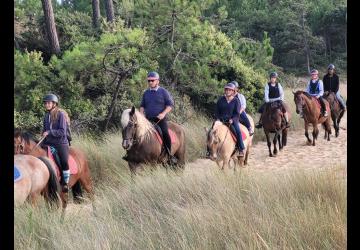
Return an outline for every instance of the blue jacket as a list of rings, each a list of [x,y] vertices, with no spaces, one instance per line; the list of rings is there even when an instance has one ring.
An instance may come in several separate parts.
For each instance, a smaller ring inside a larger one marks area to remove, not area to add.
[[[239,120],[240,112],[241,105],[239,99],[235,97],[228,103],[225,96],[223,96],[218,99],[216,109],[216,119],[218,119],[224,121],[231,119],[236,122],[240,121]]]
[[[48,131],[50,132],[44,141],[44,144],[53,146],[54,145],[58,145],[69,144],[66,133],[67,129],[67,125],[65,117],[63,112],[60,111],[58,114],[58,118],[57,121],[51,121],[51,119],[50,112],[46,112],[44,117],[43,124],[43,132]]]
[[[140,106],[144,108],[146,118],[152,118],[157,117],[160,113],[164,111],[167,106],[173,106],[174,104],[172,98],[169,93],[165,88],[159,87],[157,89],[151,90],[153,89],[148,89],[144,92]]]

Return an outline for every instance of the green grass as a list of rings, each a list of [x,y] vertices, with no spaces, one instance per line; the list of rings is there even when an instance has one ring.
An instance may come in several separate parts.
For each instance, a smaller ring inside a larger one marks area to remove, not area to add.
[[[219,171],[210,171],[201,175],[180,175],[160,169],[157,171],[147,173],[143,176],[137,176],[134,182],[127,176],[121,176],[121,185],[112,185],[103,180],[96,188],[95,212],[68,212],[64,222],[60,222],[60,212],[49,212],[43,205],[34,210],[27,206],[15,209],[15,249],[346,249],[346,181],[337,177],[333,172],[327,171],[259,173],[242,171],[241,173],[226,175]]]

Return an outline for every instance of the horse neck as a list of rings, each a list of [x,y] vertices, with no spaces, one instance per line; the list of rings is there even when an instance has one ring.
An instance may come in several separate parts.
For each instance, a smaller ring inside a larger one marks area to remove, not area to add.
[[[317,105],[316,107],[315,101],[312,100],[312,98],[310,98],[303,94],[304,99],[305,103],[305,108],[303,109],[304,115],[308,115],[306,114],[312,115],[316,115],[317,109]]]
[[[36,143],[32,141],[29,144],[29,150],[30,148],[29,154],[34,156],[36,157],[47,156],[47,153],[45,149],[41,148],[41,147],[39,144],[35,149]]]
[[[230,131],[230,130],[226,125],[222,124],[220,125],[218,125],[215,129],[214,127],[214,132],[216,129],[216,133],[222,143],[227,137],[228,139],[229,135],[231,138]]]

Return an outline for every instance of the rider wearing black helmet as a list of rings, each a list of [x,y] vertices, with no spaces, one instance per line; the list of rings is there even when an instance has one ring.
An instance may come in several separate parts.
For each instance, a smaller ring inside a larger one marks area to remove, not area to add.
[[[62,173],[61,184],[63,187],[63,191],[66,192],[68,191],[68,185],[70,177],[70,172],[68,163],[69,153],[69,142],[67,136],[67,125],[66,116],[63,111],[59,109],[59,100],[57,96],[53,94],[48,94],[44,96],[43,101],[46,111],[43,122],[43,131],[42,136],[45,137],[44,144],[50,146],[54,147],[58,153],[60,160],[60,164],[62,169]]]
[[[336,96],[339,102],[342,109],[346,109],[346,105],[344,100],[343,99],[340,94],[339,87],[339,78],[335,71],[335,66],[332,64],[331,63],[328,67],[328,71],[326,75],[324,75],[323,79],[324,91],[332,92],[335,93]]]
[[[246,100],[244,96],[244,95],[239,92],[239,85],[237,81],[230,82],[234,84],[236,88],[235,97],[237,97],[239,100],[241,105],[240,112],[240,116],[239,120],[248,130],[251,137],[254,133],[253,128],[252,128],[249,120],[246,114]]]
[[[271,73],[270,74],[270,82],[268,82],[265,86],[264,96],[265,98],[265,102],[259,109],[258,111],[261,115],[263,113],[265,106],[268,103],[274,102],[278,102],[282,108],[282,111],[284,115],[285,122],[285,126],[288,128],[290,127],[289,122],[288,116],[287,109],[284,102],[284,93],[283,89],[281,85],[277,80],[278,76],[277,72],[273,72]],[[261,128],[262,126],[262,116],[260,116],[260,118],[258,122],[255,126],[257,128]]]

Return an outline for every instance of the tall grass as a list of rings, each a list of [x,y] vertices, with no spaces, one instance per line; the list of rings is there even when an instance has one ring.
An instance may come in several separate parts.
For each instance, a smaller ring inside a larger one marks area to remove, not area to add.
[[[27,206],[15,209],[15,249],[346,249],[346,184],[344,179],[339,178],[332,172],[328,171],[260,173],[243,171],[237,174],[226,175],[218,170],[204,172],[204,175],[186,174],[178,175],[161,169],[154,172],[149,172],[132,180],[128,177],[122,176],[122,186],[102,182],[96,187],[95,211],[80,209],[81,205],[74,205],[73,210],[69,210],[63,222],[60,221],[60,212],[49,212],[43,205],[34,210]]]

